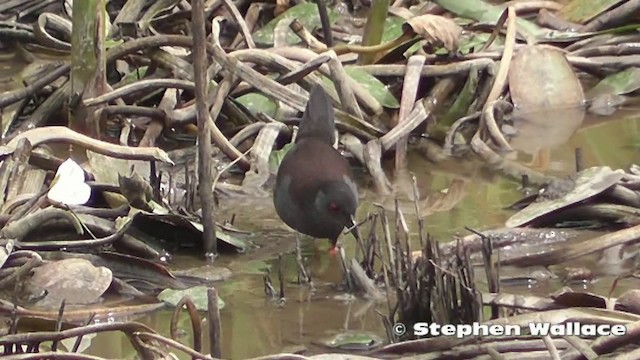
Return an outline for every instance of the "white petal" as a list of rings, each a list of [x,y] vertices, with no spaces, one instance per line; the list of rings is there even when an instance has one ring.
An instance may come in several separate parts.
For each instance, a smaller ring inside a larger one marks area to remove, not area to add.
[[[68,159],[63,163],[61,164],[56,173],[53,184],[47,195],[48,198],[52,201],[69,205],[79,205],[84,204],[89,200],[91,193],[91,189],[85,182],[84,170],[74,161],[72,159]]]

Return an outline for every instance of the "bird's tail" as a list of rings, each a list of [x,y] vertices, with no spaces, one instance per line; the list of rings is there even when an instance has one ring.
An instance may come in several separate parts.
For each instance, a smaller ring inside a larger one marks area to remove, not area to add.
[[[335,128],[334,111],[333,106],[329,97],[320,85],[314,85],[311,90],[308,102],[300,124],[296,142],[306,138],[313,138],[324,142],[330,145],[335,144]]]

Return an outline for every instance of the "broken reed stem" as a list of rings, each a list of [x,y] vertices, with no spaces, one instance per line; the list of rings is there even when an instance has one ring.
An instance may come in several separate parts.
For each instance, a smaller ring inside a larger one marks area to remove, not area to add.
[[[284,287],[284,264],[283,255],[279,254],[278,259],[279,268],[278,266],[279,289],[279,300],[281,307],[286,301]]]
[[[212,287],[207,289],[208,307],[208,317],[209,333],[210,353],[213,358],[222,358],[221,349],[221,329],[220,314],[218,306],[218,294],[216,289]]]
[[[83,336],[84,335],[81,335],[77,337],[75,342],[71,350],[71,353],[76,353],[78,350],[82,342]],[[93,323],[96,313],[92,313],[85,322],[83,326],[87,326]]]
[[[263,277],[264,288],[265,294],[268,297],[275,298],[276,294],[276,291],[274,287],[273,288],[272,280],[271,280],[269,271],[268,268]]]
[[[584,160],[582,148],[579,147],[575,149],[575,163],[576,173],[581,171],[585,168],[584,165]]]
[[[426,60],[425,56],[419,55],[414,55],[409,58],[404,79],[404,85],[402,89],[400,108],[398,115],[398,126],[407,120],[409,115],[415,106],[417,93],[421,78],[420,74]],[[395,170],[399,171],[407,167],[407,154],[408,134],[401,137],[397,142],[395,146]]]
[[[352,292],[355,290],[352,277],[351,270],[346,259],[346,255],[344,249],[340,244],[339,246],[339,254],[338,254],[343,272],[346,287],[348,292]]]
[[[327,49],[327,46],[312,35],[304,26],[298,19],[294,19],[289,26],[292,31],[310,48],[316,51],[322,51]],[[321,1],[323,0],[316,0]]]
[[[198,139],[198,180],[202,211],[203,237],[203,251],[206,258],[211,261],[217,257],[217,244],[215,222],[212,167],[211,125],[212,121],[209,117],[207,101],[207,88],[208,82],[207,75],[208,61],[206,51],[206,35],[204,19],[204,0],[192,0],[192,21],[195,87],[195,92],[197,115]]]
[[[230,0],[223,0],[225,6],[240,29],[240,33],[241,33],[248,48],[255,48],[256,46],[251,35],[251,32],[248,27],[247,24],[234,3]]]
[[[63,320],[63,316],[66,303],[66,299],[63,299],[60,305],[55,325],[55,332],[57,332],[61,331],[62,327]],[[57,339],[52,342],[51,349],[51,351],[57,351],[58,341]]]
[[[350,78],[341,63],[334,51],[329,51],[325,54],[330,57],[329,64],[332,79],[339,95],[340,101],[344,109],[351,115],[360,119],[364,118],[357,101],[352,88],[352,81],[349,81]]]

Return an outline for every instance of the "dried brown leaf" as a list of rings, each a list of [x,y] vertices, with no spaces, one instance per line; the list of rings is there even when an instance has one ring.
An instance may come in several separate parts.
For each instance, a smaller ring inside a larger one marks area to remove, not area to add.
[[[426,40],[431,44],[436,45],[442,45],[448,50],[452,52],[458,50],[459,39],[463,29],[451,19],[442,16],[426,14],[427,15],[416,16],[406,21],[403,27],[405,31],[408,31],[408,27]]]

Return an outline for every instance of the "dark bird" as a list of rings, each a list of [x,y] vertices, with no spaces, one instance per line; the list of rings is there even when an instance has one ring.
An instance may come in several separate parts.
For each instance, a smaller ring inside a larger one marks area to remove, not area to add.
[[[352,178],[352,172],[348,162],[333,146],[335,139],[334,111],[330,99],[321,86],[316,85],[311,89],[310,97],[300,124],[298,133],[294,146],[285,156],[279,167],[274,194],[274,204],[279,217],[290,227],[299,232],[317,238],[328,238],[331,242],[333,252],[339,236],[345,227],[354,229],[354,217],[358,204],[357,188]]]

